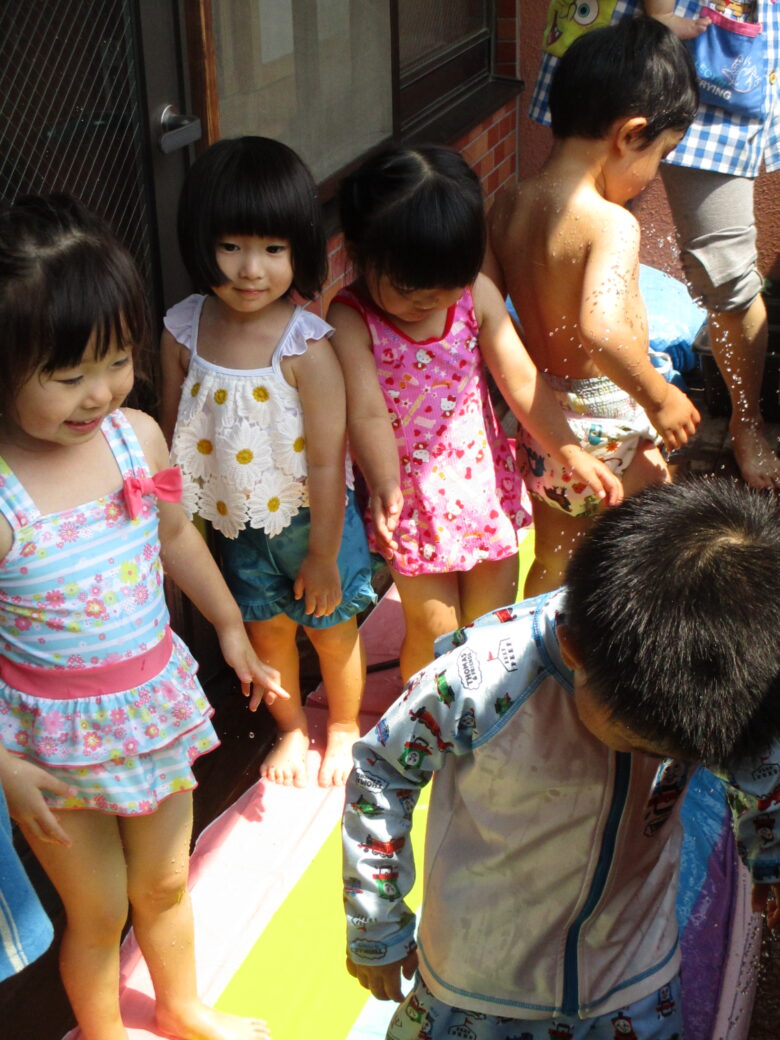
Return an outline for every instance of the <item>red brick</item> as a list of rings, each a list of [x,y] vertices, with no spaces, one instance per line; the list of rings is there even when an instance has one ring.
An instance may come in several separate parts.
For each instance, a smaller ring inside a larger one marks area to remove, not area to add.
[[[496,160],[496,165],[499,165],[504,159],[515,151],[515,143],[511,135],[502,139],[497,145],[495,150]]]
[[[460,149],[464,157],[469,164],[473,166],[486,154],[488,147],[488,134],[483,132],[478,138]]]
[[[493,170],[487,177],[484,188],[486,198],[489,202],[499,186],[499,176],[497,170]]]
[[[467,133],[452,142],[452,148],[458,152],[462,152],[472,144],[480,134],[485,133],[486,128],[490,125],[490,120],[485,120],[485,123],[480,123]]]
[[[497,168],[497,174],[499,179],[499,183],[502,184],[511,178],[514,168],[514,157],[507,157]]]
[[[481,158],[474,167],[475,171],[481,180],[488,174],[493,167],[493,165],[488,158]]]
[[[505,18],[499,17],[497,20],[497,39],[501,41],[510,41],[514,43],[516,40],[516,35],[517,27],[515,18]]]
[[[516,45],[514,40],[508,41],[498,40],[496,46],[496,59],[498,63],[505,64],[512,64],[516,59]]]

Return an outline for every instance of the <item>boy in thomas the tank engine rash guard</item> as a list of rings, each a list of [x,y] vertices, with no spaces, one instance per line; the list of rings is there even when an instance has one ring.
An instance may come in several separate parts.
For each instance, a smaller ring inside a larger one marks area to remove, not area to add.
[[[652,486],[601,516],[570,562],[564,589],[489,614],[440,642],[441,656],[415,676],[372,733],[356,745],[344,816],[344,870],[349,970],[376,998],[402,1001],[389,1026],[387,1040],[435,1040],[456,1035],[481,1040],[614,1040],[668,1040],[682,1033],[675,898],[681,836],[679,802],[697,762],[706,764],[727,784],[740,854],[753,875],[755,909],[766,909],[770,927],[780,924],[780,845],[776,824],[780,794],[780,507],[773,499],[726,480]],[[420,789],[431,780],[422,911],[416,937],[414,915],[403,901],[415,878],[409,828]],[[404,1001],[399,981],[416,973],[414,988]]]

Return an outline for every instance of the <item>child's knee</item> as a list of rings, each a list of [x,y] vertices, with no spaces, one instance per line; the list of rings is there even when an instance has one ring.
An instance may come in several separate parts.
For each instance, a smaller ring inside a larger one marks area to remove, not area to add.
[[[127,920],[129,909],[128,899],[117,896],[82,902],[76,907],[70,907],[66,904],[67,923],[70,930],[77,932],[88,941],[101,945],[112,945],[118,943]]]
[[[329,657],[341,659],[351,656],[360,640],[355,617],[346,621],[324,628],[311,629],[307,628],[306,631],[319,656],[325,655]]]
[[[421,645],[432,644],[435,639],[442,635],[452,631],[460,625],[460,611],[453,606],[441,603],[426,603],[406,619],[406,639]]]
[[[264,654],[272,653],[284,647],[288,647],[295,644],[298,626],[283,614],[266,620],[250,622],[246,626],[249,639],[256,653],[262,658]]]
[[[129,900],[134,912],[142,913],[146,916],[155,916],[168,910],[179,904],[185,896],[187,888],[187,869],[172,869],[166,874],[161,874],[153,878],[140,879],[129,885]]]
[[[723,272],[723,242],[719,240],[720,249],[706,248],[683,249],[681,256],[686,276],[691,286],[691,293],[709,312],[739,312],[747,309],[762,290],[763,279],[758,269],[755,242],[755,226],[730,230],[728,247],[734,252],[734,264],[729,272]]]

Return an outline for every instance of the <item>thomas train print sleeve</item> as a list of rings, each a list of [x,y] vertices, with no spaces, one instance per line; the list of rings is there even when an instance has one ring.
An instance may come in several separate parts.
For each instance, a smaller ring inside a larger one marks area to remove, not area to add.
[[[722,777],[727,786],[727,797],[731,811],[738,852],[749,871],[755,883],[780,883],[780,746],[774,744],[765,754],[751,762],[741,763],[727,776]]]
[[[450,752],[460,754],[469,752],[476,709],[471,698],[464,695],[452,662],[446,657],[415,676],[407,686],[404,694],[378,723],[373,732],[353,748],[354,766],[347,788],[343,827],[344,853],[344,886],[350,958],[357,963],[385,964],[400,960],[414,947],[414,915],[403,901],[414,883],[415,867],[409,838],[413,810],[421,791]]]
[[[415,880],[415,867],[410,840],[412,813],[422,789],[445,763],[448,755],[465,755],[499,729],[519,686],[522,690],[540,670],[537,658],[523,660],[520,647],[534,646],[529,637],[531,611],[518,619],[519,607],[492,614],[446,639],[450,650],[410,680],[401,696],[367,736],[353,747],[354,767],[347,786],[343,825],[345,901],[349,955],[355,963],[388,964],[402,959],[414,946],[415,917],[404,901]]]

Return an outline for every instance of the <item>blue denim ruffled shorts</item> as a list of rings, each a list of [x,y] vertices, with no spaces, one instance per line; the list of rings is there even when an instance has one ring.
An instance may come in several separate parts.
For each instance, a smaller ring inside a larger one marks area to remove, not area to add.
[[[294,581],[308,548],[310,525],[310,510],[302,507],[280,535],[270,537],[261,530],[244,528],[234,540],[219,535],[219,545],[225,579],[239,605],[244,621],[262,621],[283,614],[307,628],[327,628],[349,619],[377,601],[371,581],[372,564],[363,524],[353,491],[348,491],[341,545],[338,556],[338,565],[342,586],[342,601],[331,615],[320,617],[305,613],[305,599],[295,600],[293,592]]]

